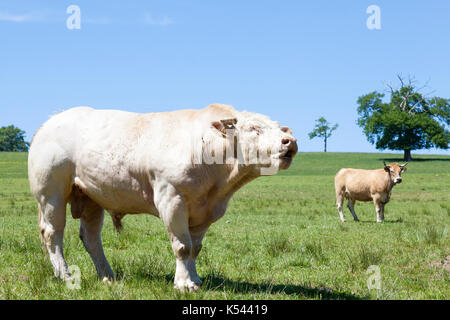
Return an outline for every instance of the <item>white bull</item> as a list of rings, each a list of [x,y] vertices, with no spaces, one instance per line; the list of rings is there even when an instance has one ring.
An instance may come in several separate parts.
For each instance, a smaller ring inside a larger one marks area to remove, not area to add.
[[[64,279],[70,276],[63,253],[63,234],[66,221],[66,204],[70,203],[73,218],[80,218],[80,236],[95,265],[101,279],[114,279],[114,274],[104,254],[101,241],[101,233],[105,208],[111,214],[115,226],[120,230],[122,217],[126,214],[148,213],[161,218],[166,226],[176,259],[175,289],[195,291],[201,283],[196,271],[195,261],[202,245],[202,240],[209,226],[224,215],[230,198],[240,187],[267,171],[273,173],[289,167],[297,151],[297,145],[289,128],[280,126],[263,115],[246,112],[239,112],[230,106],[215,104],[201,110],[183,110],[171,112],[141,114],[110,110],[96,110],[86,107],[74,108],[54,116],[39,129],[31,144],[28,164],[30,187],[38,203],[41,239],[48,252],[56,276]]]

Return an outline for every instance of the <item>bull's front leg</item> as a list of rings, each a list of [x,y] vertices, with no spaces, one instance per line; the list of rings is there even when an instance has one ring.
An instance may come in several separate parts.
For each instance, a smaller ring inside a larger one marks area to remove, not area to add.
[[[190,229],[190,233],[192,241],[192,248],[191,257],[193,261],[193,267],[195,271],[195,274],[197,274],[196,269],[196,259],[202,248],[202,242],[205,234],[209,226],[209,224],[206,226],[201,226],[197,228],[194,228]],[[197,277],[195,283],[199,285],[203,283],[202,282],[201,279]]]
[[[189,218],[183,198],[172,185],[166,185],[155,191],[155,202],[168,232],[172,247],[176,260],[176,269],[174,281],[174,288],[183,291],[188,290],[192,292],[198,289],[201,283],[196,271],[195,260],[193,257],[193,242],[189,230],[188,222]]]

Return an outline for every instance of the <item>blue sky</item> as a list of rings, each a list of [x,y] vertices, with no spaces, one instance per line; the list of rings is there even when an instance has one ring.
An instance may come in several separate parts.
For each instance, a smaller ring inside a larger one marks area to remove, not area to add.
[[[356,124],[357,97],[374,90],[384,90],[386,81],[394,80],[397,73],[414,75],[421,84],[427,81],[434,95],[450,98],[450,1],[377,1],[251,1],[182,1],[112,1],[63,1],[0,0],[0,126],[13,124],[26,131],[28,141],[40,125],[56,112],[75,106],[86,105],[98,108],[112,108],[138,112],[164,111],[185,108],[202,108],[214,102],[231,104],[238,109],[263,113],[292,128],[300,143],[300,151],[323,151],[323,142],[318,139],[309,140],[308,133],[313,129],[315,120],[321,116],[340,126],[328,144],[328,151],[375,152],[375,148],[368,142]],[[81,8],[81,30],[70,30],[66,27],[67,7],[74,4]],[[367,7],[373,4],[381,8],[381,30],[370,30],[366,27]],[[423,150],[415,153],[450,153],[443,150]]]

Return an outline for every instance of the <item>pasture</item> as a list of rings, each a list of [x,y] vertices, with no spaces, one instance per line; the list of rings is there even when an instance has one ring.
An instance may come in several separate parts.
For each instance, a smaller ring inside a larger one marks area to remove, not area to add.
[[[197,264],[198,272],[204,283],[198,293],[180,293],[173,290],[175,261],[162,220],[146,215],[125,216],[123,233],[115,233],[110,217],[106,215],[102,236],[105,253],[117,277],[117,281],[110,285],[101,282],[97,278],[94,266],[78,237],[79,221],[73,220],[68,210],[64,244],[65,256],[69,265],[77,265],[81,271],[81,290],[69,290],[64,282],[54,278],[50,263],[44,255],[39,239],[36,204],[29,191],[27,176],[27,153],[0,153],[0,299],[7,299],[449,299],[450,237],[450,156],[413,155],[415,161],[408,164],[408,171],[403,174],[403,183],[394,187],[391,200],[386,206],[385,223],[377,225],[374,203],[356,203],[355,209],[362,222],[354,222],[345,204],[344,212],[347,222],[340,223],[335,203],[334,175],[342,166],[371,169],[382,168],[382,160],[402,162],[400,154],[315,153],[299,153],[290,169],[272,177],[261,177],[242,188],[232,199],[226,215],[211,227],[206,236]],[[381,274],[381,290],[368,289],[366,269],[372,265],[379,266]]]

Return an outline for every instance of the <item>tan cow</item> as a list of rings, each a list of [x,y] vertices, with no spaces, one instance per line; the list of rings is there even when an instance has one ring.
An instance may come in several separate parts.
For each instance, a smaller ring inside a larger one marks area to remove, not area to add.
[[[107,280],[115,277],[104,254],[101,241],[101,232],[105,208],[111,214],[115,226],[120,229],[122,217],[127,214],[147,213],[161,218],[166,226],[176,259],[175,289],[195,291],[201,283],[196,270],[196,259],[202,246],[202,240],[209,226],[223,216],[232,195],[245,184],[261,175],[269,175],[289,167],[297,151],[297,144],[288,127],[280,127],[278,123],[261,114],[237,111],[231,106],[215,104],[204,109],[142,114],[111,110],[97,110],[86,107],[74,108],[54,116],[37,131],[30,148],[28,167],[30,187],[38,203],[41,239],[49,254],[55,275],[65,279],[70,276],[63,252],[63,234],[66,222],[66,204],[70,203],[73,218],[80,219],[80,236],[95,265],[99,277]]]
[[[341,169],[335,176],[335,186],[337,205],[341,222],[345,221],[342,208],[343,206],[344,198],[348,198],[348,207],[355,221],[359,221],[354,209],[355,200],[362,201],[373,201],[376,208],[377,218],[377,222],[384,222],[384,206],[389,200],[393,186],[402,182],[401,173],[406,171],[406,164],[400,165],[396,163],[392,163],[388,165],[384,164],[384,169],[369,170],[346,168]]]

